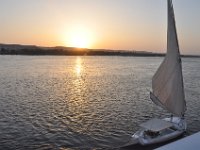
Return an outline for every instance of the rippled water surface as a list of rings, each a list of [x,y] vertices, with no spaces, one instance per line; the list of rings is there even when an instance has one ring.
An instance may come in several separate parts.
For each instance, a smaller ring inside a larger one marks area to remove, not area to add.
[[[149,91],[151,88],[151,79],[163,58],[155,57],[91,57],[87,56],[81,57],[47,56],[0,56],[0,145],[1,149],[65,149],[69,148],[76,149],[83,149],[110,148],[119,147],[125,143],[134,132],[138,129],[138,125],[152,117],[163,117],[169,114],[155,106],[149,99]],[[186,114],[188,125],[187,136],[200,130],[200,103],[199,99],[200,95],[200,58],[183,58],[183,72],[185,84],[185,93],[188,108]]]

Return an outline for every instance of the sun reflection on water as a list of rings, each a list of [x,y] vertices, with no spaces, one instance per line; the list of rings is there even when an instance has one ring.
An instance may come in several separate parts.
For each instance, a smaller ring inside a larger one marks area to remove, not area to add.
[[[82,71],[82,59],[79,57],[76,58],[75,72],[77,76],[80,76]]]
[[[82,57],[78,56],[80,57],[76,57],[74,66],[74,73],[75,77],[72,81],[72,85],[73,93],[72,98],[71,98],[73,106],[71,107],[75,110],[72,110],[78,114],[81,114],[82,109],[84,109],[81,107],[84,107],[84,96],[86,92],[85,80],[84,79],[83,70],[84,66]]]

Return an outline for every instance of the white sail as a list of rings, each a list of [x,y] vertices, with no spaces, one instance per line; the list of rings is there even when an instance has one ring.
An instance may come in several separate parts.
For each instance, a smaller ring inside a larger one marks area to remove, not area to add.
[[[152,85],[153,93],[150,94],[151,99],[158,105],[166,109],[173,114],[180,116],[184,115],[184,113],[186,109],[186,105],[184,93],[182,70],[181,59],[179,51],[179,47],[176,30],[174,11],[173,9],[172,0],[168,0],[168,22],[167,43],[167,52],[164,60],[153,77],[152,81]]]

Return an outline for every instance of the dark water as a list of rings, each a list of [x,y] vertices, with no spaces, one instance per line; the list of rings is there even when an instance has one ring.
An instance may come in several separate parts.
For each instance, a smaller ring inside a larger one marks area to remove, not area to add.
[[[138,125],[152,117],[163,117],[169,114],[155,106],[149,99],[149,91],[151,88],[151,79],[163,58],[127,57],[78,57],[44,56],[0,56],[0,149],[90,149],[107,148],[107,149],[119,147],[128,141],[130,136],[138,129]],[[200,130],[200,104],[199,100],[200,96],[200,58],[183,58],[183,70],[185,85],[185,92],[187,103],[187,109],[186,116],[188,124],[187,136]]]

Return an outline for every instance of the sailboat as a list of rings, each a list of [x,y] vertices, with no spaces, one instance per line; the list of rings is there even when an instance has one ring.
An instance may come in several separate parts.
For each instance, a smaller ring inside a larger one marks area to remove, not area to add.
[[[175,22],[174,10],[173,7],[172,0],[167,0],[168,10],[168,20],[167,43],[167,52],[165,57],[163,61],[154,75],[152,79],[152,92],[150,92],[150,98],[154,103],[167,111],[172,114],[170,117],[162,119],[155,118],[148,121],[140,125],[141,129],[132,136],[132,140],[136,140],[142,145],[154,144],[170,140],[175,138],[181,135],[186,131],[187,125],[184,116],[186,109],[186,103],[184,93],[184,88],[182,70],[181,58],[180,54]]]

